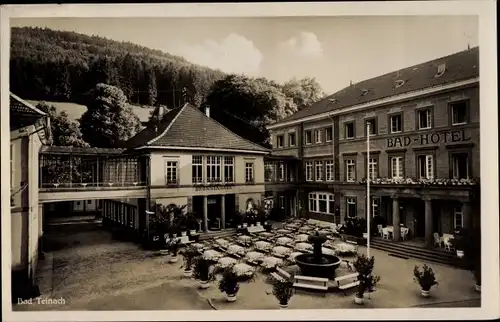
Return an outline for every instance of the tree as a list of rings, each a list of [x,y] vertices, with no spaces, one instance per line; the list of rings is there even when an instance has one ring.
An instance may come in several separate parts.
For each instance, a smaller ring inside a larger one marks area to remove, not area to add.
[[[286,96],[291,98],[299,110],[312,104],[320,100],[326,96],[322,89],[320,84],[316,80],[315,78],[306,77],[299,80],[294,78],[287,82],[282,86],[282,91]]]
[[[39,103],[36,107],[45,112],[49,115],[51,122],[51,129],[53,141],[53,145],[60,146],[88,147],[90,145],[83,140],[81,131],[79,123],[70,119],[65,111],[58,113],[55,106],[43,102]]]
[[[105,84],[99,83],[89,94],[89,100],[87,106],[87,111],[81,116],[81,130],[85,141],[89,142],[91,146],[106,148],[116,148],[122,142],[127,140],[140,130],[140,122],[138,118],[127,104],[127,98],[119,88]]]

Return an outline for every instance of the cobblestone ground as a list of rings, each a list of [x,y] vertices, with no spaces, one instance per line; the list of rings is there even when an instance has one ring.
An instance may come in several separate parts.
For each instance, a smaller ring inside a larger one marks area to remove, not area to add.
[[[108,233],[101,230],[91,230],[58,237],[65,240],[65,248],[48,253],[46,259],[42,261],[39,276],[42,294],[42,298],[64,298],[65,305],[15,305],[13,309],[17,311],[32,310],[172,310],[237,309],[277,309],[277,303],[271,292],[271,286],[265,282],[265,277],[259,273],[254,282],[242,283],[237,301],[229,304],[214,284],[207,290],[197,290],[197,282],[182,276],[181,261],[173,264],[167,263],[164,257],[156,256],[154,252],[145,251],[135,244],[112,240]],[[401,259],[389,256],[386,252],[371,249],[371,253],[375,258],[375,274],[382,277],[376,291],[372,294],[363,307],[370,308],[401,308],[417,306],[454,307],[480,306],[480,295],[474,292],[474,281],[470,272],[430,263],[439,282],[439,286],[432,290],[432,297],[425,299],[420,296],[420,288],[413,280],[413,267],[424,263],[410,259]],[[353,301],[353,291],[346,296],[342,293],[329,293],[325,295],[319,295],[298,291],[290,301],[290,309],[314,309],[359,308]],[[360,247],[359,252],[366,252],[365,248]],[[339,269],[339,275],[347,273]]]

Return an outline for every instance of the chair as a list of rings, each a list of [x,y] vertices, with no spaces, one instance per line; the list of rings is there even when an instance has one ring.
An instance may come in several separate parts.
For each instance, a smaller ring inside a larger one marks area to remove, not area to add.
[[[388,228],[382,228],[382,238],[385,239],[389,240],[389,235],[390,233]]]
[[[409,232],[409,228],[405,228],[401,229],[401,239],[403,240],[407,240],[407,236]]]
[[[451,238],[448,236],[443,236],[443,242],[445,250],[449,251],[453,251],[454,249],[454,248],[451,242],[449,241],[453,238]]]
[[[377,224],[378,232],[378,233],[381,238],[383,235],[383,225],[379,224],[378,226]]]
[[[434,239],[434,246],[438,245],[439,249],[440,247],[441,249],[442,241],[438,233],[436,232],[433,233]]]

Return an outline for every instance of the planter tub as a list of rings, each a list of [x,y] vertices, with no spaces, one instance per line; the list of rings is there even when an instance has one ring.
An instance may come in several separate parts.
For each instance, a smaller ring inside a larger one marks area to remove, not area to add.
[[[200,281],[200,287],[201,289],[205,289],[209,288],[210,285],[208,281]]]
[[[462,250],[457,250],[456,253],[458,258],[463,258],[464,256],[464,251]]]
[[[196,232],[198,231],[194,230],[190,230],[190,235],[193,236],[191,235],[196,235]]]
[[[430,295],[430,290],[421,290],[421,295],[424,297],[429,297]]]
[[[187,236],[187,232],[186,231],[182,231],[181,233],[181,237],[183,237]]]
[[[161,255],[168,255],[168,250],[161,249],[160,251],[159,251]]]
[[[236,294],[231,294],[233,295],[226,294],[226,298],[227,302],[235,302],[236,300]]]
[[[191,269],[189,270],[184,270],[184,276],[189,277],[193,276],[192,275],[192,271]]]
[[[176,263],[178,260],[177,256],[172,256],[171,258],[170,256],[169,262],[172,263]]]
[[[357,294],[354,298],[354,303],[360,305],[364,304],[364,298],[360,297],[357,296]]]
[[[248,226],[248,224],[244,223],[243,226],[243,228],[247,228]]]
[[[279,308],[282,309],[287,309],[288,308],[288,304],[279,304]]]

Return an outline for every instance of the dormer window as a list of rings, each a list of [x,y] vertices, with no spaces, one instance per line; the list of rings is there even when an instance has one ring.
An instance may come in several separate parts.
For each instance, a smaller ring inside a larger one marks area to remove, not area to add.
[[[365,96],[369,91],[368,89],[363,89],[362,88],[361,93],[362,91],[361,96]]]
[[[395,88],[398,88],[404,85],[405,81],[403,80],[396,80],[395,83]]]
[[[439,77],[443,75],[446,69],[446,64],[443,63],[443,64],[438,65],[438,70],[435,76],[435,77]]]

